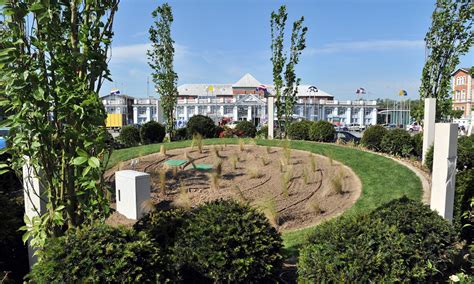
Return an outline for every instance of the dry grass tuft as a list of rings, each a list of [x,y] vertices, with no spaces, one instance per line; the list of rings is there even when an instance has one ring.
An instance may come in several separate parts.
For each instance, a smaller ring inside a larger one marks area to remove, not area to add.
[[[239,139],[239,148],[241,152],[245,151],[245,144],[243,140],[244,139]]]
[[[191,199],[190,199],[188,190],[186,189],[183,183],[180,183],[179,192],[177,197],[173,202],[173,206],[178,208],[182,208],[188,210],[192,207],[192,204]]]
[[[161,192],[163,196],[166,194],[166,170],[164,169],[160,169],[158,173],[159,175],[159,187]]]
[[[218,191],[220,187],[220,176],[215,172],[211,173],[210,174],[210,178],[212,185],[212,189]]]
[[[162,155],[166,155],[166,149],[164,145],[161,145],[160,148],[160,154]]]
[[[273,197],[269,197],[263,202],[261,206],[263,210],[264,215],[266,216],[272,226],[278,228],[279,224],[279,216],[277,208],[277,204],[275,198]]]
[[[307,210],[312,213],[320,215],[318,214],[320,214],[324,212],[321,208],[319,202],[314,200],[313,201],[309,201],[307,204]]]
[[[306,168],[303,168],[303,172],[302,173],[304,184],[307,185],[309,184],[309,176],[307,171]]]
[[[230,161],[232,165],[233,170],[236,170],[237,168],[237,164],[239,160],[238,156],[234,154],[234,156],[233,154],[230,158]]]
[[[260,159],[262,163],[263,166],[265,166],[269,164],[270,163],[270,159],[266,156],[261,156]]]
[[[317,161],[314,155],[312,154],[308,155],[310,156],[310,160],[311,170],[313,173],[317,171],[318,170],[318,166]]]
[[[333,192],[336,194],[343,194],[344,192],[343,176],[341,172],[337,172],[339,173],[333,175],[331,182]]]
[[[202,135],[198,133],[199,134],[194,134],[193,136],[191,148],[192,148],[193,150],[195,145],[198,149],[200,154],[201,152],[202,154],[203,146],[203,139]]]
[[[263,174],[261,173],[257,167],[253,166],[248,169],[247,173],[251,179],[254,179],[263,177]]]
[[[272,150],[272,147],[270,146],[266,146],[266,152],[267,154],[271,154]]]

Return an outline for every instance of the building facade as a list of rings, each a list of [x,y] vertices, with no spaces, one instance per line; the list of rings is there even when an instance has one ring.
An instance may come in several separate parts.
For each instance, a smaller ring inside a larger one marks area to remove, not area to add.
[[[251,121],[256,125],[266,124],[268,119],[267,108],[267,95],[274,95],[273,85],[263,85],[250,74],[245,74],[240,80],[233,84],[184,84],[178,87],[178,101],[175,113],[178,127],[185,125],[189,118],[197,114],[209,116],[217,122],[223,119],[234,121],[246,120]],[[298,87],[297,102],[295,106],[293,119],[326,120],[336,124],[345,125],[349,124],[372,125],[377,124],[377,108],[376,101],[368,101],[364,100],[348,101],[335,100],[332,95],[311,85],[302,85]],[[132,107],[133,123],[141,124],[151,120],[157,120],[163,123],[162,111],[156,98],[149,98],[145,99],[133,99]]]
[[[473,80],[470,68],[460,68],[453,73],[452,87],[453,93],[452,104],[453,110],[458,110],[463,111],[463,115],[460,119],[454,120],[460,125],[469,125],[474,118],[472,109],[474,105],[474,89]]]

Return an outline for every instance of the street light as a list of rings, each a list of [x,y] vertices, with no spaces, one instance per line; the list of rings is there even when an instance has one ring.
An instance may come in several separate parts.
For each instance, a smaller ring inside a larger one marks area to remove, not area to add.
[[[314,101],[316,98],[314,97],[316,97],[315,93],[317,93],[319,91],[318,88],[312,85],[313,86],[309,86],[308,89],[308,90],[312,95],[313,93],[313,97]],[[318,109],[318,119],[319,117],[319,107]],[[314,117],[314,110],[312,116]],[[305,107],[306,109],[306,105],[305,103]]]

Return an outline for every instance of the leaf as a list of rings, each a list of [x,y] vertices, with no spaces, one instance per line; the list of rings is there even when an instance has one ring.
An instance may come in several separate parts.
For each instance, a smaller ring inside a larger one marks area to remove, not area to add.
[[[98,158],[94,157],[90,157],[88,161],[89,166],[91,166],[93,168],[99,168],[100,166],[100,160]]]
[[[83,150],[83,149],[79,149],[75,152],[78,152],[76,153],[80,155],[79,156],[83,157],[87,157],[88,159],[89,155],[86,151]]]
[[[32,6],[28,9],[33,12],[36,11],[43,9],[45,7],[39,2],[37,2],[32,5],[30,5]]]
[[[84,157],[80,156],[82,157],[77,157],[73,160],[72,164],[75,165],[81,165],[88,161],[87,157]]]

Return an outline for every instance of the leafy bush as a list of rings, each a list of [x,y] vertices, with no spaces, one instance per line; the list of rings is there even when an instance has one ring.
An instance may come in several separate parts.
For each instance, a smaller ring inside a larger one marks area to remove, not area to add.
[[[387,129],[384,127],[380,125],[375,125],[368,127],[364,132],[361,140],[361,144],[368,148],[368,149],[376,151],[380,151],[381,149],[381,142],[383,138],[383,136],[387,133]]]
[[[310,128],[309,135],[309,139],[313,141],[326,142],[330,142],[334,141],[336,132],[333,125],[330,122],[321,120],[312,124]]]
[[[235,129],[240,135],[238,136],[243,137],[255,137],[257,131],[255,126],[253,122],[249,121],[241,121],[236,125]]]
[[[11,194],[0,191],[0,275],[0,280],[4,277],[3,272],[12,271],[8,278],[13,279],[20,283],[23,277],[29,271],[28,258],[28,254],[26,246],[22,243],[22,232],[17,229],[24,225],[23,219],[24,211],[23,198],[18,198]],[[14,191],[7,188],[0,188],[1,189],[9,192]],[[0,176],[0,180],[4,177]]]
[[[419,158],[423,157],[422,156],[423,148],[423,133],[418,133],[413,136],[412,136],[413,154],[415,156]]]
[[[140,131],[140,137],[142,144],[161,143],[166,135],[166,131],[164,126],[159,123],[155,121],[149,121],[141,126]]]
[[[136,127],[129,125],[130,126],[126,126],[122,127],[118,140],[122,143],[127,147],[132,147],[138,145],[140,141],[140,135],[139,131]]]
[[[200,134],[205,138],[212,138],[216,137],[216,126],[211,118],[206,116],[200,115],[193,115],[189,120],[187,124],[188,137],[191,137],[196,134]]]
[[[268,137],[268,126],[266,125],[262,127],[257,131],[256,136],[258,138],[263,139],[267,139]]]
[[[399,156],[406,157],[410,155],[413,151],[413,147],[412,140],[410,134],[406,130],[402,129],[394,129],[388,131],[383,137],[381,143],[381,150],[386,153]]]
[[[432,172],[433,164],[434,146],[435,145],[431,145],[427,150],[425,160],[425,165],[429,172]]]
[[[309,140],[309,135],[310,129],[313,123],[312,121],[305,120],[301,120],[303,121],[293,122],[288,128],[288,135],[290,139],[297,140]]]
[[[454,202],[453,223],[456,227],[461,233],[461,237],[471,243],[474,237],[474,220],[470,219],[468,215],[464,215],[464,213],[470,211],[471,201],[474,197],[474,168],[464,170],[457,173],[456,178],[455,198]]]
[[[355,216],[343,217],[320,225],[300,252],[298,271],[301,282],[426,282],[440,279],[450,268],[451,262],[459,251],[456,247],[458,239],[453,226],[428,207],[416,201],[403,197],[381,206],[369,214]]]
[[[246,205],[241,205],[235,202],[222,200],[211,202],[199,207],[192,212],[192,217],[187,219],[178,239],[176,249],[176,254],[182,266],[184,281],[210,281],[219,283],[230,282],[259,282],[271,279],[280,268],[282,256],[281,255],[282,241],[279,234],[268,222],[264,215]]]
[[[186,126],[175,130],[175,132],[173,136],[173,141],[179,141],[189,139]]]
[[[463,136],[458,139],[458,145],[457,156],[458,154],[457,163],[457,169],[460,170],[470,169],[474,167],[474,135],[470,135],[472,136]]]
[[[140,233],[124,228],[115,228],[104,225],[99,225],[92,227],[88,227],[68,232],[64,237],[48,240],[47,244],[42,253],[42,261],[34,266],[29,276],[34,283],[79,283],[83,282],[94,283],[120,283],[143,282],[156,282],[160,279],[159,274],[162,269],[163,261],[159,254],[159,250],[144,233]]]

